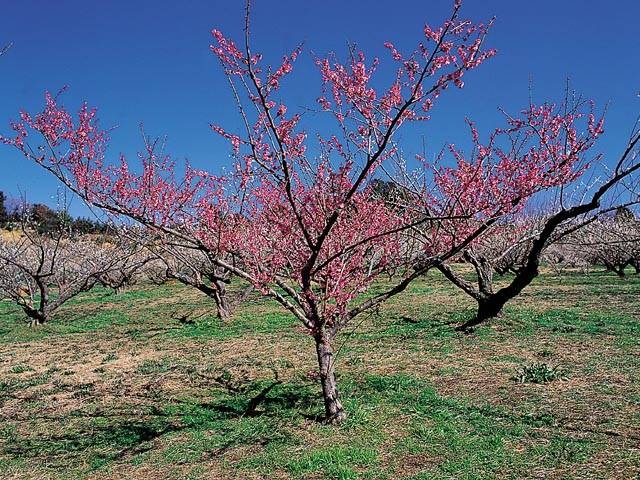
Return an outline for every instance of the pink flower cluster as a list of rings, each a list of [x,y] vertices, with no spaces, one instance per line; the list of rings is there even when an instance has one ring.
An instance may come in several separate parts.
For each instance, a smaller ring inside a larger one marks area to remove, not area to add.
[[[479,135],[473,123],[469,122],[474,149],[470,155],[466,156],[452,144],[449,149],[455,160],[455,167],[441,167],[433,169],[437,191],[432,193],[430,207],[441,216],[464,217],[466,221],[447,221],[447,228],[439,230],[446,239],[444,243],[453,243],[476,229],[479,223],[491,219],[514,214],[522,210],[533,197],[540,192],[567,185],[580,177],[589,165],[588,155],[598,137],[603,133],[603,118],[595,118],[592,105],[580,104],[569,110],[565,105],[544,104],[539,106],[532,105],[517,117],[507,116],[507,127],[494,130],[486,144],[480,142]]]
[[[341,124],[352,121],[355,126],[351,137],[361,136],[360,141],[354,141],[362,149],[369,148],[371,136],[379,145],[385,141],[385,133],[407,120],[415,121],[429,119],[423,114],[430,111],[435,101],[451,82],[461,89],[464,85],[462,78],[465,72],[475,68],[496,54],[495,49],[482,50],[482,43],[491,25],[475,24],[468,20],[459,20],[458,13],[460,6],[456,3],[452,16],[435,30],[427,24],[424,28],[425,43],[420,43],[414,51],[405,56],[390,41],[383,44],[391,53],[392,59],[399,64],[396,73],[396,79],[389,88],[383,91],[376,90],[371,83],[379,61],[376,57],[368,66],[363,52],[352,54],[349,64],[341,64],[334,56],[316,61],[321,73],[326,92],[317,100],[321,108],[332,113]],[[418,114],[415,107],[419,105],[424,113]]]
[[[345,196],[352,187],[349,168],[334,170],[326,163],[322,163],[317,170],[315,180],[311,184],[295,181],[294,188],[295,205],[290,203],[285,192],[277,183],[264,179],[254,188],[251,207],[245,213],[247,221],[243,244],[238,247],[244,254],[245,266],[260,283],[263,289],[274,283],[277,277],[287,278],[301,285],[305,282],[303,276],[310,257],[314,255],[314,246],[308,244],[303,232],[307,231],[312,238],[317,238],[325,228],[328,217],[338,209],[341,213],[340,218],[324,244],[310,273],[318,290],[314,291],[322,317],[344,316],[349,303],[360,293],[383,271],[398,259],[401,243],[397,234],[377,235],[391,231],[402,224],[403,219],[381,201],[372,199],[366,191],[358,192],[348,204],[343,203]],[[294,208],[298,211],[302,226],[298,224]]]
[[[133,172],[125,156],[121,154],[119,164],[105,165],[104,159],[109,133],[99,127],[96,115],[98,110],[89,108],[86,103],[82,105],[75,118],[59,105],[56,97],[47,92],[45,96],[45,109],[34,116],[22,111],[20,115],[21,121],[11,123],[16,137],[0,137],[3,143],[15,146],[28,158],[40,164],[60,178],[82,197],[114,214],[123,214],[145,224],[161,227],[179,227],[195,233],[204,226],[210,229],[213,223],[222,229],[221,219],[229,214],[229,200],[224,191],[224,179],[193,169],[187,165],[182,176],[177,179],[175,163],[167,156],[157,154],[158,143],[146,143],[144,151],[138,154],[140,167],[139,172]],[[33,132],[39,133],[43,143],[37,149],[26,143]],[[230,235],[231,228],[228,228],[225,237]]]

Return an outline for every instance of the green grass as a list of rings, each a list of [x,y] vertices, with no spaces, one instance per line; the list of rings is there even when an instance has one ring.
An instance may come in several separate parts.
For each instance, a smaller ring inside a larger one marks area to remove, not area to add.
[[[318,385],[308,373],[316,368],[310,337],[297,331],[293,317],[255,293],[228,323],[216,319],[207,298],[180,285],[142,286],[116,296],[99,288],[68,303],[43,328],[29,329],[20,311],[5,301],[0,304],[0,472],[10,478],[209,478],[354,479],[633,478],[640,473],[640,461],[634,453],[640,401],[640,363],[638,359],[640,278],[619,279],[609,274],[542,276],[518,299],[508,306],[504,317],[468,336],[455,331],[454,326],[473,315],[473,303],[434,272],[342,335],[337,363],[341,396],[350,417],[341,427],[329,427],[320,422],[323,410]],[[524,365],[563,365],[563,376],[548,383],[519,383],[513,380]]]

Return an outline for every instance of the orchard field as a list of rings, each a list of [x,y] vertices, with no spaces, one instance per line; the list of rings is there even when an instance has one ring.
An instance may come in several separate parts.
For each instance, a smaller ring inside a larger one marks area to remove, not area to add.
[[[638,35],[626,25],[640,14],[639,2],[525,2],[401,1],[381,8],[366,1],[281,2],[200,0],[150,6],[134,2],[23,2],[4,5],[0,19],[0,73],[5,83],[0,100],[0,479],[420,480],[437,479],[640,479],[640,116],[638,112]]]
[[[296,320],[274,302],[254,292],[229,320],[219,321],[211,311],[211,301],[195,290],[171,282],[161,286],[139,284],[118,295],[99,287],[72,299],[57,312],[55,322],[29,329],[22,312],[7,301],[0,302],[0,476],[4,479],[160,479],[414,479],[553,478],[636,479],[640,473],[640,276],[630,274],[624,279],[596,268],[587,275],[572,271],[560,276],[545,270],[524,293],[508,306],[503,316],[467,334],[455,331],[453,327],[474,314],[474,304],[435,270],[378,310],[361,318],[341,335],[336,361],[343,402],[350,415],[340,426],[325,425],[312,342],[295,328]]]

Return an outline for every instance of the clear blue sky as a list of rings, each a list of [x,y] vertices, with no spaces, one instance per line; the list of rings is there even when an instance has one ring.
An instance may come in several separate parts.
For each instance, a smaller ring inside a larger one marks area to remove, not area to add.
[[[23,0],[4,3],[0,10],[0,45],[13,41],[13,48],[0,59],[0,131],[8,133],[8,119],[16,118],[19,108],[33,109],[41,106],[44,90],[70,85],[64,102],[72,111],[84,99],[99,107],[102,126],[119,125],[112,135],[110,153],[114,159],[122,151],[132,158],[141,145],[138,128],[141,121],[150,135],[169,135],[168,151],[178,159],[188,158],[194,165],[216,171],[229,164],[229,146],[207,127],[212,122],[232,127],[237,124],[236,113],[222,74],[209,48],[212,28],[220,28],[225,34],[241,39],[244,1],[194,0],[179,2],[113,0],[108,2]],[[536,1],[466,0],[462,14],[478,20],[498,17],[487,44],[498,49],[499,55],[466,78],[466,87],[446,94],[430,121],[417,132],[404,133],[405,148],[419,150],[423,136],[434,151],[445,142],[461,142],[467,135],[463,122],[466,115],[476,120],[481,131],[493,128],[499,122],[498,105],[512,111],[526,105],[530,76],[536,101],[560,98],[567,77],[571,77],[573,88],[602,104],[609,103],[606,138],[600,142],[601,151],[613,158],[620,151],[640,106],[640,37],[637,33],[640,5],[638,0],[542,0]],[[317,98],[320,82],[309,53],[345,52],[347,42],[355,42],[364,51],[387,58],[383,42],[389,40],[404,48],[414,47],[420,38],[424,22],[437,26],[449,11],[452,0],[395,0],[391,2],[328,0],[317,2],[254,0],[254,50],[261,51],[272,64],[300,41],[305,41],[305,54],[296,68],[295,79],[284,84],[290,106],[308,104]],[[57,185],[51,177],[7,147],[0,148],[0,189],[13,196],[26,191],[29,201],[53,203]],[[71,211],[83,214],[84,208],[76,201]]]

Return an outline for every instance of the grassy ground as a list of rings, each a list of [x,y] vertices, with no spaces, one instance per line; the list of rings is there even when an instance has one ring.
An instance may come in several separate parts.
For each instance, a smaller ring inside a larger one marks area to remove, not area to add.
[[[473,304],[434,272],[344,336],[337,364],[342,396],[350,417],[339,429],[317,422],[322,410],[318,386],[311,377],[315,367],[311,339],[296,331],[294,320],[270,301],[253,297],[226,326],[212,318],[205,298],[181,286],[139,287],[117,297],[102,289],[88,293],[62,309],[50,325],[32,331],[24,325],[22,315],[7,302],[0,302],[0,477],[26,479],[95,478],[162,479],[373,479],[594,478],[637,479],[640,471],[640,278],[621,279],[600,273],[559,277],[544,275],[511,306],[503,318],[469,336],[455,332],[452,326],[473,314]],[[515,382],[519,369],[537,362],[561,369],[560,378],[545,384]],[[189,313],[191,321],[176,320]]]

